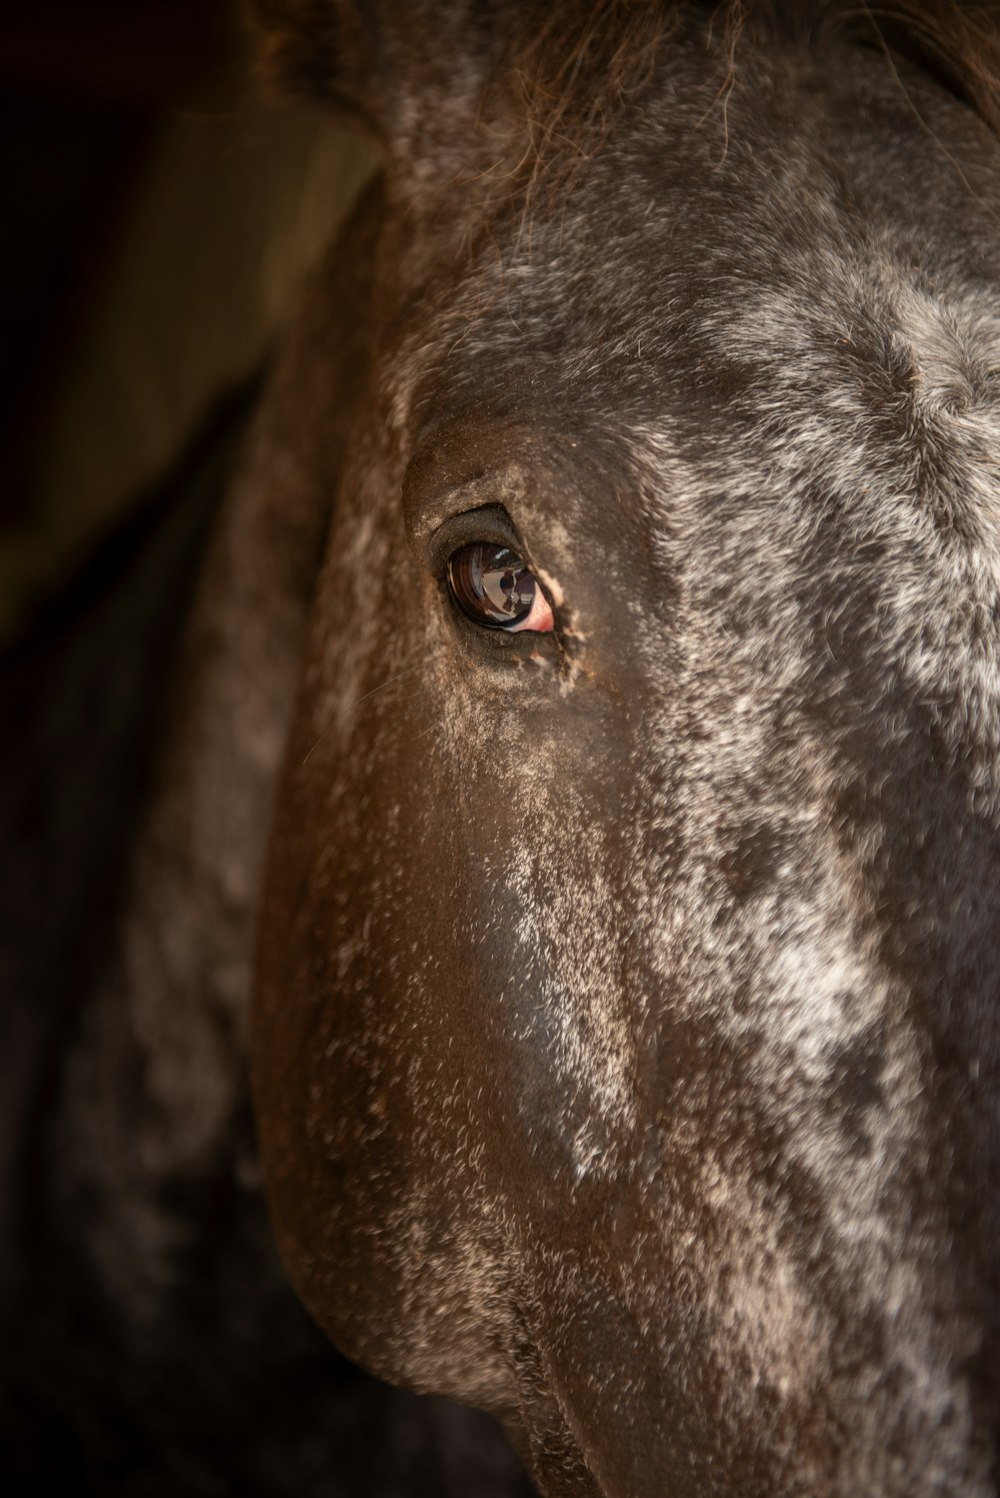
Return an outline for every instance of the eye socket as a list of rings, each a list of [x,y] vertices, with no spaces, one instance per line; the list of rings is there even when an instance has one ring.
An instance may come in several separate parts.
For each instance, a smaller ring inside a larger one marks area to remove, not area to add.
[[[478,625],[508,632],[552,632],[554,619],[548,601],[528,564],[510,547],[489,542],[476,541],[460,548],[450,556],[447,567],[448,585],[453,598],[464,613]]]

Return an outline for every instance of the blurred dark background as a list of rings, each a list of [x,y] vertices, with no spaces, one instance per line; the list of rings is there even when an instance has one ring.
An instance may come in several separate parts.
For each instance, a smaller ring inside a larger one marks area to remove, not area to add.
[[[239,5],[226,0],[35,0],[29,5],[5,5],[0,23],[0,170],[4,186],[3,232],[0,236],[0,417],[4,457],[0,522],[0,647],[24,631],[62,581],[172,462],[222,395],[260,362],[296,283],[345,212],[372,163],[357,138],[331,129],[318,115],[264,102],[254,76],[252,43]]]

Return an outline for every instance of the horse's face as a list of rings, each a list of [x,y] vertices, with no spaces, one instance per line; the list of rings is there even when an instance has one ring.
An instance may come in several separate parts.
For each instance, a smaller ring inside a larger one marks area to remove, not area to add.
[[[454,187],[421,215],[396,191],[372,262],[368,376],[340,476],[277,829],[265,918],[256,1066],[259,1111],[278,1234],[303,1295],[340,1346],[383,1375],[499,1410],[523,1436],[544,1490],[574,1494],[988,1494],[995,1431],[998,818],[1000,507],[1000,269],[993,212],[964,182],[998,159],[990,137],[959,104],[908,74],[913,108],[877,54],[844,54],[832,85],[790,56],[749,67],[724,116],[710,107],[718,76],[702,44],[673,43],[648,91],[591,159],[523,213],[491,211],[487,235]],[[448,562],[474,543],[511,548],[536,582],[514,633],[469,618],[456,603]]]

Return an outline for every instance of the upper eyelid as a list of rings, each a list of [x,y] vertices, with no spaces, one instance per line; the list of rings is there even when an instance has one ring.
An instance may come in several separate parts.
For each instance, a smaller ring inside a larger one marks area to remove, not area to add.
[[[479,411],[474,418],[467,415],[443,420],[432,418],[422,427],[402,480],[402,507],[407,539],[416,552],[426,559],[430,537],[453,517],[465,511],[498,504],[513,514],[531,483],[527,459],[537,442],[537,433],[511,421],[491,419],[489,411]]]
[[[510,547],[531,567],[531,558],[507,511],[500,505],[482,505],[458,512],[444,519],[427,541],[428,560],[432,571],[438,578],[445,578],[449,560],[463,545],[481,541]]]

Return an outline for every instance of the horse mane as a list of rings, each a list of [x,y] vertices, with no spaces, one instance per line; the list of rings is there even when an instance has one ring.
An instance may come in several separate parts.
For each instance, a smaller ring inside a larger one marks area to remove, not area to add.
[[[1000,136],[1000,2],[972,6],[961,0],[889,0],[883,5],[862,0],[725,0],[709,13],[708,39],[721,58],[720,97],[736,83],[742,56],[771,42],[804,42],[821,57],[836,43],[857,42],[917,64],[972,107],[994,132]],[[707,7],[692,0],[557,0],[540,26],[529,32],[515,64],[528,106],[529,121],[544,138],[558,135],[567,121],[603,117],[643,88],[661,42],[675,31],[696,21],[703,27]]]
[[[724,58],[726,82],[735,81],[743,49],[775,40],[804,40],[818,52],[833,41],[856,41],[904,57],[934,74],[1000,135],[1000,0],[976,4],[961,0],[723,0],[714,8],[699,0],[516,0],[456,0],[437,8],[456,35],[465,29],[480,48],[500,37],[532,117],[547,133],[563,116],[603,114],[643,86],[662,41],[696,16]],[[367,113],[353,80],[379,45],[372,36],[386,23],[405,33],[407,9],[418,13],[427,7],[400,0],[381,6],[341,0],[249,0],[252,17],[263,36],[261,52],[263,73],[297,91],[344,104],[355,113]],[[420,17],[424,26],[434,24],[432,14]]]

